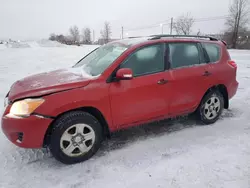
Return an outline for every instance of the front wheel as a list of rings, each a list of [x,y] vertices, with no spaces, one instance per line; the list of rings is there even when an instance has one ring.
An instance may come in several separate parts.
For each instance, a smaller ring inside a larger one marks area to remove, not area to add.
[[[73,111],[65,114],[56,120],[53,126],[52,136],[51,134],[50,149],[52,154],[56,159],[65,164],[72,164],[84,161],[90,158],[96,153],[100,146],[103,137],[103,133],[102,128],[100,124],[96,118],[90,114],[86,112],[78,111]]]
[[[208,93],[208,94],[204,96],[198,109],[197,110],[199,121],[200,119],[202,123],[207,124],[212,124],[216,122],[219,118],[223,110],[224,106],[224,99],[222,95],[219,91],[215,90]]]

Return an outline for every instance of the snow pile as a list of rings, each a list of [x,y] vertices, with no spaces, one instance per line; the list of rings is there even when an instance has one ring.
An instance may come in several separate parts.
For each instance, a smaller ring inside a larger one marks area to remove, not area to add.
[[[0,174],[0,188],[32,187],[41,188],[45,187],[62,188],[77,188],[86,187],[97,188],[101,187],[116,188],[155,188],[159,187],[176,188],[202,188],[206,187],[245,188],[250,188],[250,115],[250,51],[241,51],[233,50],[229,52],[238,65],[238,71],[237,78],[240,84],[236,95],[230,102],[230,109],[224,111],[223,116],[212,126],[199,126],[190,118],[162,122],[157,124],[125,130],[114,134],[110,140],[104,142],[103,146],[93,158],[81,164],[66,166],[59,163],[45,149],[31,150],[19,148],[10,143],[0,130],[0,159],[1,163]],[[95,46],[74,47],[70,46],[66,48],[29,48],[21,50],[6,49],[0,51],[0,104],[9,89],[10,85],[15,81],[25,76],[50,69],[68,67],[72,65],[89,52],[93,50]]]
[[[37,41],[37,42],[40,47],[64,47],[67,46],[56,41],[46,40],[47,39],[43,39],[39,41]]]
[[[5,44],[0,44],[0,50],[5,49],[7,48]]]
[[[36,42],[38,41],[27,41],[28,45],[32,48],[35,48],[40,47],[38,43]]]
[[[24,42],[12,42],[5,45],[9,48],[30,48],[29,44],[28,44]]]
[[[62,44],[56,41],[46,40],[48,39],[41,39],[43,40],[35,41],[25,41],[9,42],[5,44],[0,44],[0,51],[1,49],[12,48],[37,48],[41,47],[45,48],[58,47],[67,47],[76,48],[80,46],[73,46],[75,45],[70,46],[68,45]],[[81,45],[80,47],[85,48],[86,50],[99,47],[98,45]]]

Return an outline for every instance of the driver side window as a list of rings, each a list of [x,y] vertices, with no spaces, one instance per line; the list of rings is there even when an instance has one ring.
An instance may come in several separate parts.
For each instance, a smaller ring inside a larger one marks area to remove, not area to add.
[[[151,74],[164,71],[164,61],[163,44],[156,44],[158,45],[153,45],[145,47],[142,48],[133,53],[120,67],[121,68],[128,68],[132,69],[134,76],[135,77],[144,75]]]

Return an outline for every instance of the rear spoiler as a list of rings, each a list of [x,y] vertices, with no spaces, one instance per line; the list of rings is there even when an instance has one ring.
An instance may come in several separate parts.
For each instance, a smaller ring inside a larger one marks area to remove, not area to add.
[[[226,47],[227,45],[226,41],[222,40],[221,41]]]

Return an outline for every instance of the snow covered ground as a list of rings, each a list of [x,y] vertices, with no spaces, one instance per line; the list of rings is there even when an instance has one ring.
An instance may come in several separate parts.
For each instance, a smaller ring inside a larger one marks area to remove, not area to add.
[[[83,163],[69,166],[62,165],[51,157],[50,153],[43,149],[39,150],[27,150],[13,146],[0,131],[0,187],[7,188],[11,187],[72,188],[89,187],[97,188],[102,187],[113,188],[133,187],[152,188],[157,187],[178,188],[182,187],[199,188],[207,187],[250,188],[250,51],[230,51],[232,58],[238,62],[238,79],[240,83],[237,95],[232,100],[230,104],[230,110],[225,110],[221,119],[212,126],[200,126],[195,124],[193,120],[185,118],[127,130],[116,133],[111,140],[104,142],[103,147],[92,159]],[[31,74],[52,69],[70,66],[96,46],[68,47],[61,46],[52,48],[41,41],[42,46],[36,43],[31,44],[29,48],[8,48],[0,47],[0,101],[2,101],[11,84],[16,80]]]

